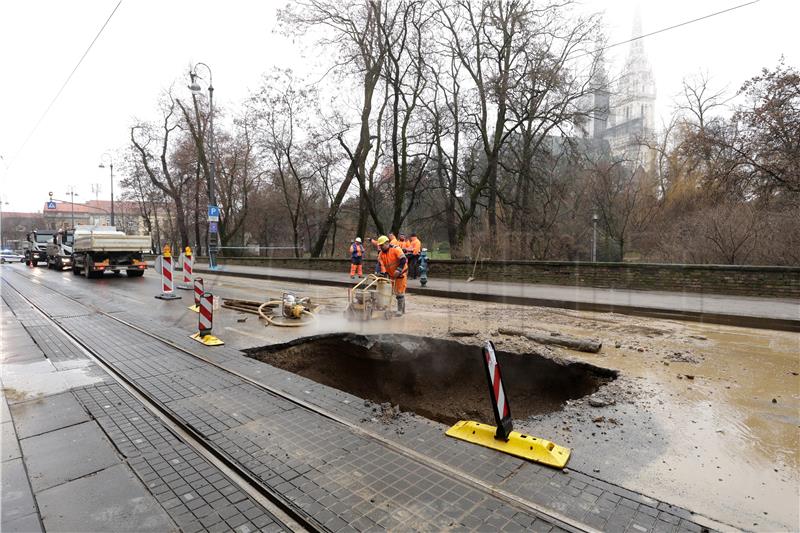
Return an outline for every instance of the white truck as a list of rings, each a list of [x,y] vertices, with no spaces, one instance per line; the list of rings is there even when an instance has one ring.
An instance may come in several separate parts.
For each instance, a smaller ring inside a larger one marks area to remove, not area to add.
[[[75,228],[72,258],[72,272],[76,275],[83,274],[88,279],[99,277],[105,272],[111,271],[117,274],[124,270],[129,277],[139,277],[143,275],[147,267],[146,263],[143,259],[142,254],[150,250],[151,241],[149,236],[139,235],[128,235],[112,226],[79,226]]]
[[[47,262],[47,244],[53,241],[54,236],[57,232],[54,230],[34,230],[27,234],[26,240],[22,244],[24,255],[25,264],[29,266],[38,266],[39,262]]]
[[[60,271],[64,269],[72,267],[72,249],[74,237],[74,230],[70,229],[62,230],[57,231],[59,232],[53,236],[52,242],[48,243],[46,248],[47,254],[47,265],[49,269],[55,269]]]

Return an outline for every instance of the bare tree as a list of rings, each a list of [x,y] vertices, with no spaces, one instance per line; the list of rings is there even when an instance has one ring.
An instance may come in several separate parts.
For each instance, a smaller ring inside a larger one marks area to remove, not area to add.
[[[621,159],[609,160],[604,158],[599,160],[586,159],[591,183],[593,201],[604,233],[615,241],[618,247],[618,260],[624,260],[625,247],[631,235],[645,230],[652,221],[657,209],[657,204],[654,188],[648,181],[648,177],[642,168]]]
[[[365,0],[343,3],[336,0],[303,0],[279,12],[279,17],[286,28],[302,33],[311,27],[326,30],[326,35],[318,41],[318,45],[334,47],[340,51],[340,61],[337,67],[354,70],[360,78],[363,97],[360,116],[358,141],[350,164],[329,208],[327,215],[320,226],[317,239],[311,250],[311,255],[316,258],[321,254],[330,229],[334,225],[341,205],[359,168],[362,168],[370,150],[370,121],[373,105],[373,97],[385,60],[385,51],[379,29],[382,13],[380,2],[375,0]]]
[[[175,205],[175,221],[177,226],[181,248],[189,245],[188,227],[186,221],[186,212],[184,199],[185,187],[188,181],[187,175],[173,172],[171,159],[181,140],[174,137],[182,133],[180,116],[176,112],[177,103],[169,90],[164,95],[160,103],[162,118],[160,124],[140,122],[130,128],[130,139],[145,172],[153,185],[162,191]]]

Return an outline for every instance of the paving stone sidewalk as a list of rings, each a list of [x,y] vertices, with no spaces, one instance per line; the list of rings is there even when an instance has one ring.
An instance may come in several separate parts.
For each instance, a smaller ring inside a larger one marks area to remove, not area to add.
[[[285,527],[215,467],[177,437],[127,391],[113,381],[51,323],[45,321],[24,299],[4,284],[0,309],[3,335],[2,430],[2,532],[55,530],[60,531],[235,531],[243,533],[258,531],[284,531]],[[26,385],[39,379],[47,385],[30,390]],[[92,385],[85,385],[78,375],[91,377]]]

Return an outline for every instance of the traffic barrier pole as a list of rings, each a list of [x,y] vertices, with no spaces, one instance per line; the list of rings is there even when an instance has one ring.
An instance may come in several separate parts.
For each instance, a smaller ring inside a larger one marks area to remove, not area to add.
[[[182,260],[183,282],[178,287],[179,289],[192,290],[193,260],[192,248],[187,246],[184,253],[182,256]]]
[[[164,246],[163,253],[161,257],[161,269],[162,291],[160,295],[155,296],[155,298],[167,300],[181,299],[178,295],[174,293],[174,285],[173,281],[174,275],[173,270],[171,250],[170,246],[168,244]]]
[[[195,312],[199,312],[200,304],[200,299],[205,292],[204,289],[204,283],[203,278],[197,277],[194,280],[194,292],[193,290],[194,297],[194,305],[187,308]]]
[[[471,421],[460,421],[446,431],[446,435],[463,440],[560,469],[565,467],[571,454],[571,450],[540,438],[522,434],[513,430],[513,423],[507,393],[503,384],[501,372],[494,345],[491,341],[486,341],[481,353],[489,390],[489,394],[497,426]]]
[[[225,344],[220,339],[212,335],[214,299],[212,293],[203,293],[200,298],[198,322],[198,332],[190,337],[207,346],[216,346]]]
[[[492,401],[493,409],[497,426],[497,430],[495,438],[502,440],[508,440],[508,436],[513,429],[513,422],[511,415],[509,403],[502,380],[500,367],[497,361],[494,345],[491,341],[487,341],[483,348],[484,364],[488,381],[490,397]]]

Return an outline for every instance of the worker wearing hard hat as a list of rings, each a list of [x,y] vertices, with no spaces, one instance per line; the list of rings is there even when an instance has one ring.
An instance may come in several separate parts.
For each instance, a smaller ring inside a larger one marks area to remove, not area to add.
[[[352,280],[357,272],[359,278],[363,278],[362,262],[364,255],[364,248],[360,237],[356,237],[351,243],[349,251],[350,251],[351,259],[350,276]]]
[[[405,294],[407,282],[407,276],[408,268],[407,259],[400,248],[391,244],[388,236],[381,236],[376,240],[381,250],[379,254],[378,259],[381,268],[381,272],[386,274],[392,281],[393,291],[397,300],[397,315],[399,316],[405,313]]]

